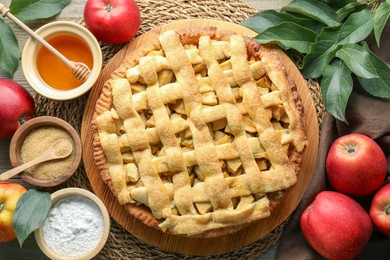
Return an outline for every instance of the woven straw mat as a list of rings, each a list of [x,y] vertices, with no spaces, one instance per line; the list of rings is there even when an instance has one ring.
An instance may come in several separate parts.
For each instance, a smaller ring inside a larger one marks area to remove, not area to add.
[[[141,12],[141,25],[138,34],[141,34],[151,29],[170,22],[180,19],[203,18],[217,19],[239,24],[257,12],[255,8],[241,1],[231,0],[226,1],[220,0],[200,0],[196,1],[174,0],[170,1],[156,0],[138,0],[137,2]],[[243,248],[221,255],[216,256],[200,257],[189,256],[163,251],[149,245],[135,237],[114,221],[112,223],[108,241],[98,256],[102,259],[183,259],[189,258],[194,259],[211,259],[215,258],[232,259],[253,259],[267,250],[276,244],[289,220],[285,220],[280,226],[260,240]],[[34,98],[36,103],[36,116],[54,116],[69,122],[80,134],[83,111],[87,100],[88,94],[76,99],[68,101],[57,101],[51,100],[37,94]],[[55,188],[56,189],[67,187],[77,187],[92,190],[83,165],[82,164],[76,172],[66,183]],[[309,81],[309,87],[315,103],[320,125],[324,109],[322,104],[320,91],[318,83],[314,81]],[[104,62],[105,65],[124,45],[108,45],[101,43]],[[289,54],[298,66],[301,60],[299,56]]]

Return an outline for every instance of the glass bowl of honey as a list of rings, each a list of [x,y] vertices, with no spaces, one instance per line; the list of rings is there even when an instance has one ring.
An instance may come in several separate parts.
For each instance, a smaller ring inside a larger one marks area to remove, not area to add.
[[[43,46],[39,42],[32,38],[28,39],[23,49],[21,61],[23,72],[27,81],[36,92],[50,99],[57,100],[67,100],[79,97],[84,94],[93,87],[100,74],[102,66],[102,54],[100,46],[98,42],[91,32],[81,25],[72,22],[62,21],[55,21],[47,24],[39,28],[36,33],[44,39],[67,58],[72,61],[77,62],[81,62],[88,66],[91,72],[89,76],[84,82],[78,80],[73,76],[72,71],[65,63]]]

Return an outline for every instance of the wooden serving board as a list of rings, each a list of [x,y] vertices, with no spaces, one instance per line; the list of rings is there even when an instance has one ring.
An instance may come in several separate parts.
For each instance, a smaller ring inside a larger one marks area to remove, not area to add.
[[[200,255],[214,255],[228,252],[248,245],[264,237],[278,226],[295,210],[303,195],[309,183],[314,170],[317,156],[319,135],[316,110],[305,80],[290,59],[281,51],[277,49],[285,66],[291,78],[295,82],[304,105],[305,121],[309,143],[305,151],[301,170],[298,177],[298,183],[288,190],[282,203],[272,214],[269,218],[256,222],[236,233],[216,238],[195,238],[166,234],[157,229],[146,226],[138,220],[129,215],[119,203],[101,178],[93,159],[92,132],[90,124],[94,111],[95,103],[99,96],[104,83],[109,77],[112,71],[120,65],[126,54],[132,52],[140,46],[152,40],[157,40],[159,34],[170,29],[177,30],[214,26],[220,29],[236,32],[248,36],[256,36],[255,32],[239,25],[221,21],[201,19],[181,20],[161,26],[139,36],[117,53],[105,67],[90,94],[83,117],[81,135],[83,146],[83,160],[89,180],[95,193],[105,204],[112,218],[132,234],[147,243],[161,249],[183,254]]]

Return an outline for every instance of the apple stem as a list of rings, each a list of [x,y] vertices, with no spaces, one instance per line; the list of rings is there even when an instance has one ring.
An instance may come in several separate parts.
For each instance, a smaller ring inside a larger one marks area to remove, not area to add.
[[[356,146],[354,145],[347,145],[343,148],[350,154],[351,154],[355,152],[356,150]]]
[[[0,214],[3,210],[5,205],[4,203],[0,203]]]
[[[26,114],[23,114],[23,115],[19,117],[18,122],[19,126],[20,126],[26,122],[27,122],[28,118]]]
[[[108,4],[105,9],[106,12],[109,13],[111,12],[113,8],[111,4]]]
[[[390,203],[388,204],[386,204],[384,208],[384,211],[386,215],[390,215]]]

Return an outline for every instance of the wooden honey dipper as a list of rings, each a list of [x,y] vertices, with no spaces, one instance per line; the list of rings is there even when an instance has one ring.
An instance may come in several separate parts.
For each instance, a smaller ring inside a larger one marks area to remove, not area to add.
[[[10,10],[1,3],[0,4],[0,12],[3,17],[7,17],[18,25],[27,32],[31,36],[35,39],[55,55],[62,61],[70,68],[72,69],[72,75],[78,80],[82,81],[82,82],[86,81],[89,76],[91,72],[87,65],[81,62],[72,61],[65,57],[65,56],[52,46],[45,40],[27,26],[12,14],[11,15]]]

